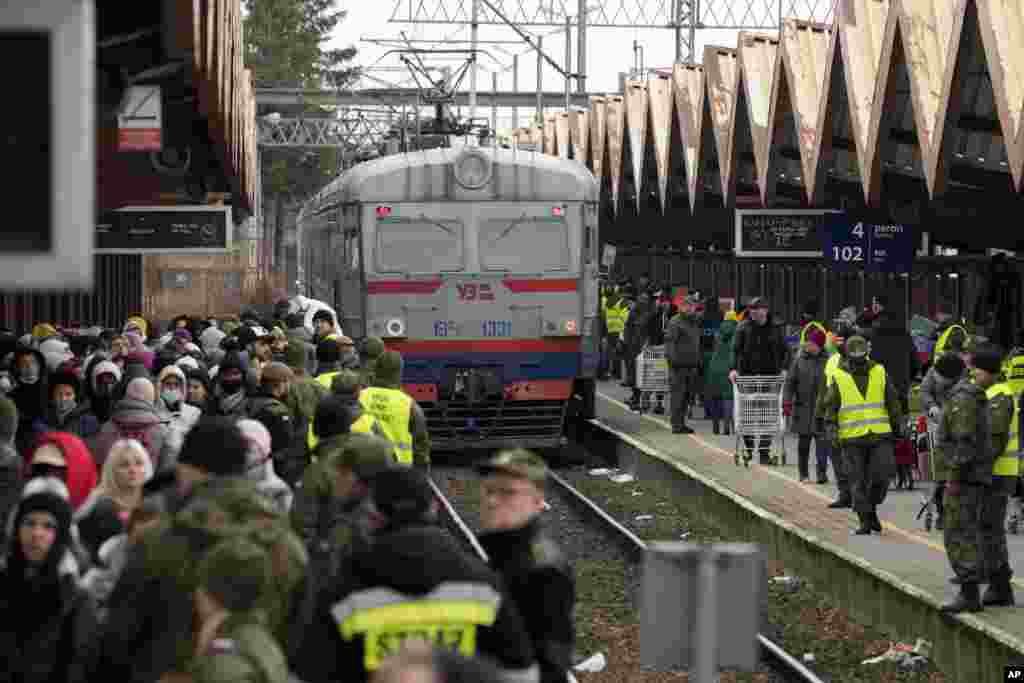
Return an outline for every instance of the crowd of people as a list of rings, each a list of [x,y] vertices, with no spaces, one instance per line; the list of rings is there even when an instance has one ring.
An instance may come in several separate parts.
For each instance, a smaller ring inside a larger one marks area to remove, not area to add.
[[[22,337],[0,330],[0,603],[11,618],[0,636],[0,682],[56,683],[106,680],[136,682],[432,681],[443,680],[564,682],[573,656],[573,570],[540,525],[546,469],[543,459],[525,450],[504,451],[480,465],[482,534],[490,565],[471,555],[442,526],[428,474],[432,450],[423,411],[401,388],[402,356],[371,336],[357,349],[328,311],[318,311],[309,330],[301,314],[272,320],[244,311],[240,319],[217,321],[178,317],[162,332],[142,317],[131,317],[121,329],[60,329],[42,322]]]
[[[663,345],[669,372],[670,417],[673,434],[694,434],[686,422],[699,395],[714,434],[730,434],[737,378],[783,377],[779,399],[790,431],[797,435],[798,475],[801,482],[811,482],[811,448],[814,444],[815,483],[827,485],[830,464],[839,494],[829,508],[852,509],[856,516],[855,536],[883,532],[878,512],[894,480],[897,488],[913,489],[916,474],[933,479],[931,502],[938,510],[938,523],[961,594],[942,608],[948,612],[979,611],[985,607],[1014,605],[1006,537],[1007,519],[1013,498],[1020,508],[1024,490],[1021,477],[1020,418],[1024,388],[1024,329],[1012,349],[1007,350],[971,331],[969,324],[944,315],[933,336],[934,349],[927,363],[922,363],[904,315],[889,309],[882,295],[854,319],[828,324],[820,320],[817,301],[806,302],[796,345],[787,344],[781,323],[773,318],[767,297],[755,297],[735,312],[707,306],[696,292],[675,303],[664,288],[652,287],[645,277],[637,285],[626,282],[603,291],[604,342],[602,376],[621,374],[623,386],[635,388],[630,403],[637,408],[636,357],[646,348]],[[743,436],[746,462],[757,454],[760,465],[774,465],[771,436]],[[919,423],[930,437],[930,472],[921,472],[917,438]],[[920,417],[914,421],[910,401],[917,392]],[[715,333],[708,334],[707,320],[716,316]],[[982,597],[978,585],[988,583],[988,589]]]

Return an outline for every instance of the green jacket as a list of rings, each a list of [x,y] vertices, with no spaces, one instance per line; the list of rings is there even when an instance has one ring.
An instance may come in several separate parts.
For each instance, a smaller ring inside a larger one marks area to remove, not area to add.
[[[725,319],[721,324],[715,340],[715,347],[710,361],[707,366],[705,376],[705,393],[709,398],[733,400],[733,385],[729,380],[730,369],[735,365],[734,337],[739,322]]]
[[[817,414],[823,419],[826,438],[833,443],[838,443],[838,416],[842,403],[838,383],[825,381],[825,390],[819,395]],[[893,435],[902,434],[904,430],[904,417],[900,398],[887,373],[885,391],[885,404]],[[839,368],[851,374],[855,383],[862,394],[867,394],[870,372],[876,363],[870,359],[858,370],[853,367],[848,358],[843,358],[839,363]],[[850,444],[867,445],[892,437],[888,435],[869,434],[863,437],[851,440]]]
[[[991,484],[994,453],[992,446],[992,429],[990,423],[989,403],[984,390],[972,381],[964,379],[960,381],[953,389],[944,407],[937,437],[948,469],[948,480],[985,485]]]
[[[409,430],[412,437],[413,453],[413,462],[418,465],[429,465],[431,461],[431,441],[428,430],[426,417],[421,407],[415,399],[413,399],[410,419]],[[392,389],[401,389],[400,382],[385,382],[377,378],[374,384],[368,386]]]
[[[207,652],[196,659],[191,671],[193,683],[286,683],[289,678],[288,666],[284,654],[265,624],[265,620],[259,612],[233,615],[217,630],[217,637]]]
[[[314,379],[306,376],[302,376],[294,380],[290,385],[286,403],[296,418],[301,418],[311,422],[314,417],[319,401],[329,393],[327,389]]]

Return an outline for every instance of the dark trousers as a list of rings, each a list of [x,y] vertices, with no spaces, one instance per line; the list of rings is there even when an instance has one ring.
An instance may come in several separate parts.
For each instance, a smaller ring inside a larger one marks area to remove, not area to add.
[[[598,368],[598,376],[602,378],[606,377],[609,372],[611,353],[612,340],[608,337],[604,337],[601,341],[600,346],[600,356]]]
[[[671,424],[674,429],[685,427],[687,414],[692,395],[692,390],[696,374],[696,368],[674,367],[670,371],[670,404]]]
[[[853,506],[858,513],[870,513],[885,500],[894,463],[893,445],[891,441],[885,440],[874,442],[843,445],[844,457],[848,469]]]
[[[984,497],[980,516],[981,536],[984,571],[988,580],[1012,576],[1009,560],[1007,543],[1006,520],[1009,499],[1009,495],[998,491],[991,491]]]
[[[832,466],[833,472],[840,498],[846,500],[852,500],[848,468],[844,458],[843,449],[830,444],[829,456]]]
[[[634,354],[630,354],[627,350],[626,357],[624,358],[625,368],[625,376],[623,379],[627,386],[632,387],[636,387],[636,359]]]
[[[709,420],[715,421],[731,421],[733,419],[734,403],[732,398],[707,398],[705,405]]]
[[[799,473],[801,478],[809,478],[809,465],[811,441],[813,439],[815,447],[816,469],[818,478],[825,478],[827,474],[830,446],[819,437],[812,434],[801,434],[798,438],[798,465]]]

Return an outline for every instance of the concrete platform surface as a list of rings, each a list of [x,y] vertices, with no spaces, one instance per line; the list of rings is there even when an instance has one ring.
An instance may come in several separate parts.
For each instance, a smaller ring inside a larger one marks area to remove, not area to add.
[[[799,482],[796,461],[796,436],[787,434],[785,441],[788,465],[782,466],[759,466],[756,455],[749,468],[734,465],[736,437],[713,435],[710,421],[702,419],[703,409],[698,405],[689,424],[697,433],[693,435],[672,435],[667,415],[638,414],[625,405],[631,392],[615,382],[598,383],[597,418],[611,428],[624,433],[665,455],[678,460],[772,514],[862,559],[874,568],[888,573],[940,601],[954,594],[956,588],[947,582],[952,574],[945,552],[941,531],[926,532],[920,520],[915,519],[923,497],[932,489],[929,482],[918,482],[915,491],[891,490],[879,511],[885,531],[865,537],[851,534],[858,524],[851,510],[833,510],[826,507],[837,495],[830,468],[828,485]],[[1024,633],[1024,608],[987,608],[982,614],[965,617],[972,620],[976,618],[1001,631],[1019,636]],[[1024,606],[1024,535],[1010,535],[1008,539],[1018,602]]]

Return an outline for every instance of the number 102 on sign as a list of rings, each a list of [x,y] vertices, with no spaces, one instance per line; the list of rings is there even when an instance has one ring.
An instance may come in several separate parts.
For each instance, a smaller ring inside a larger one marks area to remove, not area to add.
[[[849,263],[859,262],[863,262],[863,248],[858,246],[834,246],[832,255],[833,261]]]

